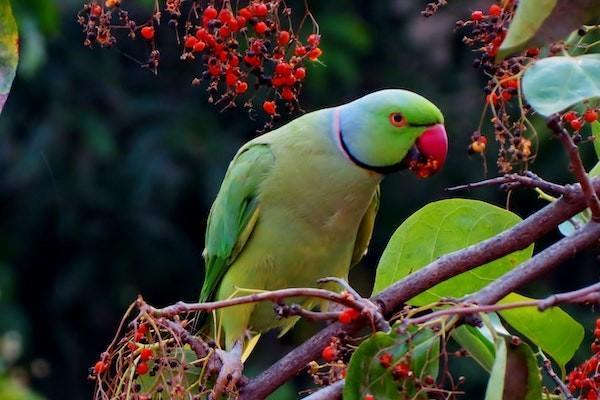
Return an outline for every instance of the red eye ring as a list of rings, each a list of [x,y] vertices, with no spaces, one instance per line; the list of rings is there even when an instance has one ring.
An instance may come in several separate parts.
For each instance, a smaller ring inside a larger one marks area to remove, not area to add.
[[[397,127],[402,127],[406,125],[406,120],[402,114],[398,112],[394,112],[389,115],[389,119],[391,124]]]

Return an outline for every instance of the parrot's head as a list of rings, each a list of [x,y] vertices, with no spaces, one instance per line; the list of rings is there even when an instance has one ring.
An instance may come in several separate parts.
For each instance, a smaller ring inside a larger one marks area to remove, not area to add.
[[[408,168],[423,178],[430,176],[438,171],[445,162],[448,146],[448,140],[443,123],[444,121],[441,111],[431,102],[418,94],[405,90],[389,89],[375,92],[336,108],[336,120],[339,142],[346,155],[355,163],[364,168],[381,173],[389,173]]]

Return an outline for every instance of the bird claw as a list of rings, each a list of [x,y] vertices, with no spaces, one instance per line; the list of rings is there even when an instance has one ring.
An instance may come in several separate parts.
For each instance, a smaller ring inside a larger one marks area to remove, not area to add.
[[[216,352],[222,363],[219,373],[209,397],[210,400],[218,400],[225,393],[230,393],[235,391],[238,383],[242,377],[243,366],[242,359],[242,344],[238,341],[229,352],[221,349],[217,349]]]

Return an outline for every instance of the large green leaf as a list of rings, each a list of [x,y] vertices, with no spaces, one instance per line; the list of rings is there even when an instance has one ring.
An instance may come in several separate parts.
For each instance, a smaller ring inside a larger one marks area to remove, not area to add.
[[[495,342],[495,347],[496,357],[488,383],[485,400],[541,400],[542,393],[541,378],[535,357],[530,347],[525,343],[521,343],[516,346],[511,343],[509,337],[499,336]]]
[[[532,307],[500,311],[499,313],[504,320],[515,329],[530,340],[553,358],[562,368],[573,357],[584,337],[584,328],[566,312],[557,307],[546,310],[542,312]],[[534,300],[512,292],[498,303],[504,304]]]
[[[589,54],[576,57],[552,57],[543,59],[536,62],[526,70],[522,84],[525,97],[528,103],[541,115],[547,116],[563,110],[584,100],[600,97],[600,54]]]
[[[369,393],[379,400],[394,400],[399,398],[400,390],[409,397],[416,399],[427,399],[426,394],[422,392],[418,393],[414,385],[415,380],[430,376],[435,380],[439,371],[439,360],[440,338],[436,333],[429,329],[418,329],[412,326],[408,331],[398,330],[401,324],[397,323],[389,334],[378,332],[363,342],[353,354],[349,363],[344,389],[344,400],[361,400]],[[402,378],[394,377],[393,369],[401,363],[409,364],[412,373],[410,377]],[[390,358],[389,365],[383,365],[381,360],[384,355]]]
[[[0,112],[1,112],[9,93],[15,76],[18,60],[18,34],[16,22],[13,16],[9,0],[0,0]]]
[[[512,53],[533,45],[538,46],[547,44],[566,37],[572,31],[576,29],[585,22],[594,18],[598,13],[597,0],[520,0],[506,37],[499,48],[497,58],[501,59]]]
[[[443,255],[494,236],[520,222],[521,218],[511,212],[484,202],[464,199],[449,199],[428,204],[412,215],[396,230],[383,254],[377,270],[374,293],[378,292]],[[533,246],[527,249],[516,252],[441,283],[429,290],[410,300],[411,304],[422,305],[431,303],[445,297],[459,297],[475,292],[509,270],[531,257]]]

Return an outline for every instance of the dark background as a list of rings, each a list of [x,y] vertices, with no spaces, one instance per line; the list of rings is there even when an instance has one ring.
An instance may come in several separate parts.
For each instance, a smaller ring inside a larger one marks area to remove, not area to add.
[[[166,305],[179,300],[194,301],[198,297],[203,275],[202,253],[206,215],[230,159],[243,142],[253,137],[260,123],[249,120],[243,110],[221,113],[207,103],[204,91],[189,85],[195,70],[180,61],[165,26],[161,72],[156,77],[122,54],[138,55],[140,44],[132,46],[125,38],[119,50],[84,49],[81,29],[74,19],[82,4],[73,0],[49,1],[23,0],[13,1],[21,32],[21,63],[13,89],[0,120],[0,376],[17,377],[47,399],[89,399],[92,387],[86,380],[87,370],[111,339],[121,315],[140,292],[153,305]],[[309,1],[321,28],[324,66],[312,65],[301,100],[306,111],[341,103],[384,87],[406,87],[427,96],[444,111],[451,143],[448,165],[439,175],[422,182],[405,173],[385,179],[382,202],[369,257],[351,273],[352,283],[366,295],[370,290],[376,264],[388,239],[402,220],[428,202],[446,197],[443,188],[484,178],[483,159],[466,155],[469,136],[477,126],[483,104],[483,75],[471,66],[474,55],[460,42],[461,34],[454,32],[454,22],[490,2],[454,2],[430,20],[420,16],[423,1],[391,0]],[[597,265],[590,251],[523,292],[539,296],[584,285],[598,279]],[[258,372],[316,329],[305,323],[282,340],[266,339],[247,369],[249,375]],[[546,178],[560,182],[571,181],[559,143],[543,134],[538,161],[531,168]],[[482,390],[485,376],[474,362],[462,361],[458,373],[466,374],[470,399]],[[544,204],[532,193],[521,192],[512,196],[511,209],[524,217]],[[487,200],[503,207],[507,196],[491,188],[459,195]],[[589,309],[571,308],[586,325],[586,339],[580,361],[587,351],[594,314]],[[149,15],[149,9],[134,0],[123,0],[126,6],[140,15]],[[293,398],[302,385],[288,385],[278,398]],[[494,149],[487,154],[490,174],[495,175]],[[560,236],[554,233],[536,247],[542,248]],[[590,148],[584,154],[589,167],[595,162]],[[484,132],[491,138],[489,125]]]

